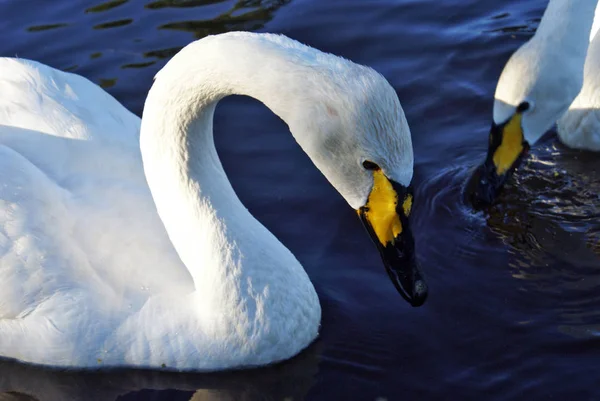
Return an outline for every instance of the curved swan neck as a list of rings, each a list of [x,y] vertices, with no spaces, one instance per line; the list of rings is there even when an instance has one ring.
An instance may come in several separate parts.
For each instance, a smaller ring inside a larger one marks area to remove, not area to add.
[[[245,95],[259,100],[286,122],[290,117],[299,96],[309,82],[298,80],[298,71],[304,68],[294,61],[294,53],[288,51],[277,43],[278,35],[257,35],[235,32],[204,38],[185,47],[156,75],[154,87],[168,90],[179,106],[183,106],[189,118],[205,106],[212,104],[229,95]],[[167,102],[164,98],[155,100],[165,106]],[[151,100],[149,95],[147,102]]]
[[[142,122],[140,142],[146,177],[160,216],[176,250],[193,277],[196,287],[203,286],[214,292],[214,286],[227,281],[224,277],[238,274],[252,264],[265,264],[276,256],[280,264],[299,265],[284,247],[254,218],[240,202],[227,179],[217,154],[213,139],[213,115],[217,102],[224,97],[233,94],[248,95],[261,101],[284,120],[292,119],[298,83],[298,79],[291,79],[289,71],[294,67],[292,61],[276,46],[254,35],[229,34],[206,38],[191,44],[178,53],[158,74],[146,100]],[[269,271],[269,265],[260,267]]]

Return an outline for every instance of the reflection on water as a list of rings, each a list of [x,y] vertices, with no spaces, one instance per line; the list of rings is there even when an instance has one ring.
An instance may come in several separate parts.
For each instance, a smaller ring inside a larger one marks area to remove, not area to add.
[[[159,29],[169,29],[185,31],[193,33],[195,38],[199,39],[208,35],[237,30],[252,31],[262,28],[265,22],[270,20],[274,12],[282,6],[289,3],[292,0],[276,0],[272,1],[250,0],[239,0],[231,9],[209,20],[201,21],[194,20],[168,23],[159,27]]]
[[[156,401],[193,400],[243,401],[248,400],[303,400],[315,382],[315,377],[319,370],[321,344],[317,342],[291,361],[265,368],[235,372],[204,374],[181,374],[164,372],[120,370],[101,372],[64,372],[38,368],[4,361],[0,363],[0,401],[17,400],[59,401],[85,401],[104,400],[134,401],[151,399]]]
[[[508,33],[515,34],[517,33],[522,34],[533,35],[538,25],[541,20],[540,18],[536,18],[528,21],[523,25],[509,26],[505,26],[494,29],[491,29],[486,32],[493,33]],[[508,12],[499,15],[491,18],[498,20],[503,19],[509,16]]]
[[[170,7],[175,8],[187,8],[196,7],[223,2],[223,0],[160,0],[156,1],[153,1],[143,6],[150,9],[158,9]],[[260,1],[253,0],[252,3],[260,3]],[[250,3],[247,0],[243,3]]]
[[[580,335],[588,334],[599,335],[600,321],[600,244],[598,234],[600,230],[600,160],[596,154],[569,149],[556,140],[549,144],[537,146],[521,168],[517,172],[497,203],[490,211],[487,223],[494,233],[508,245],[511,256],[509,266],[514,277],[524,281],[520,286],[521,292],[534,292],[546,300],[546,310],[555,310],[555,324],[563,332]]]
[[[128,1],[129,0],[113,0],[106,2],[86,9],[84,13],[96,13],[101,12],[108,11],[121,5],[122,5]]]
[[[458,259],[463,263],[476,265],[484,262],[485,269],[501,269],[518,281],[512,283],[529,303],[526,308],[531,314],[525,320],[530,323],[540,319],[562,333],[580,337],[600,337],[600,158],[594,153],[568,149],[553,136],[532,150],[530,156],[507,184],[496,204],[485,212],[473,212],[464,196],[465,188],[472,173],[471,168],[462,166],[442,170],[421,184],[416,197],[423,202],[424,212],[420,213],[415,222],[416,226],[427,224],[427,219],[435,218],[437,234],[460,239],[453,241],[454,247],[438,247],[445,258]],[[498,241],[503,244],[506,254],[499,254]]]
[[[515,249],[531,250],[539,248],[556,257],[561,257],[567,262],[577,259],[575,264],[594,265],[597,261],[597,235],[600,224],[600,161],[596,154],[572,150],[556,142],[550,145],[537,147],[521,168],[516,173],[497,204],[490,211],[489,225]],[[523,232],[527,232],[530,236],[518,236]]]
[[[116,85],[116,83],[117,79],[115,78],[111,79],[100,79],[100,82],[99,80],[98,85],[105,89],[111,88],[112,87]],[[73,71],[77,68],[75,67],[73,68],[65,69],[65,71]]]
[[[207,20],[191,20],[172,22],[159,26],[158,30],[175,30],[193,33],[194,38],[199,39],[209,35],[217,34],[232,31],[255,31],[263,27],[266,22],[272,19],[274,12],[292,0],[238,0],[231,8],[215,17]],[[145,7],[151,9],[158,9],[168,7],[191,7],[198,5],[199,1],[186,1],[164,0],[159,2],[151,3]],[[148,57],[162,59],[168,59],[175,55],[182,47],[174,47],[172,48],[149,51],[144,53],[144,57]],[[222,1],[211,1],[202,3],[206,4],[214,4]]]
[[[255,31],[263,28],[265,24],[272,19],[276,11],[292,1],[290,0],[161,0],[144,3],[140,2],[131,3],[127,0],[114,0],[90,6],[82,6],[67,17],[78,19],[76,14],[94,16],[94,23],[82,26],[78,21],[31,25],[26,28],[27,32],[38,33],[68,28],[79,35],[89,29],[103,31],[114,30],[118,32],[126,28],[135,26],[142,20],[153,20],[152,15],[170,8],[190,10],[185,20],[172,19],[167,23],[160,19],[152,29],[161,31],[175,31],[192,34],[181,41],[181,45],[155,48],[148,46],[145,38],[132,37],[124,32],[117,34],[117,40],[125,42],[119,44],[119,48],[132,48],[120,64],[115,64],[115,52],[123,53],[126,51],[114,49],[109,41],[105,43],[107,47],[101,51],[94,50],[89,53],[89,59],[97,59],[104,56],[112,56],[112,68],[129,69],[137,69],[151,67],[160,61],[165,62],[178,52],[184,45],[195,39],[199,39],[206,36],[231,31]],[[105,89],[118,90],[120,82],[118,76],[106,76],[94,81]],[[82,64],[58,65],[61,69],[73,72],[80,72]],[[123,18],[121,11],[128,7],[137,7],[133,17]]]
[[[528,38],[534,34],[541,20],[540,16],[543,12],[547,4],[540,2],[537,4],[531,4],[531,8],[529,13],[516,12],[501,12],[491,17],[491,23],[483,31],[487,33],[506,34],[515,36],[518,35]]]
[[[128,25],[132,23],[134,19],[123,19],[121,20],[113,21],[105,23],[99,24],[92,27],[95,29],[105,29],[116,28]]]
[[[38,25],[29,27],[26,29],[30,32],[40,32],[44,31],[51,30],[68,26],[68,24],[62,23],[58,23],[56,24]]]

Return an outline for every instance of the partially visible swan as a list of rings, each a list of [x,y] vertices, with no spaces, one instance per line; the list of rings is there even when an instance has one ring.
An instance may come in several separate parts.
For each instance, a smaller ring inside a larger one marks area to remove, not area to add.
[[[598,31],[600,27],[600,5],[597,8],[584,67],[583,84],[581,90],[566,112],[557,122],[557,129],[558,135],[562,142],[569,147],[593,151],[600,151],[600,35]]]
[[[484,205],[492,203],[506,181],[511,175],[531,146],[558,121],[558,136],[566,145],[577,148],[600,151],[600,47],[600,38],[593,39],[600,25],[600,18],[593,22],[598,0],[550,0],[535,35],[512,55],[503,70],[496,88],[492,124],[486,161],[473,176],[475,187],[471,197],[475,205]]]
[[[403,296],[415,306],[422,305],[428,292],[414,258],[413,240],[407,220],[413,200],[409,186],[413,173],[413,155],[410,131],[395,92],[383,77],[371,69],[319,51],[282,36],[268,34],[230,33],[200,39],[181,50],[157,75],[146,100],[142,122],[87,79],[23,59],[0,59],[0,356],[43,365],[78,368],[96,368],[121,366],[205,371],[261,365],[289,358],[304,349],[318,334],[321,310],[314,287],[296,258],[243,207],[227,179],[215,149],[212,134],[213,114],[218,101],[229,94],[244,94],[260,100],[286,122],[300,146],[360,216],[379,249],[390,277]]]

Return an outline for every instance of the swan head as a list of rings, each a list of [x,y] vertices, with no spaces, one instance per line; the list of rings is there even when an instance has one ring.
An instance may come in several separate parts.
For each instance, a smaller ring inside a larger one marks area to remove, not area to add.
[[[295,117],[287,121],[296,139],[318,168],[358,214],[381,255],[387,272],[398,291],[413,306],[422,306],[427,296],[427,288],[415,256],[414,242],[409,221],[413,200],[411,184],[413,173],[413,151],[409,127],[395,91],[382,76],[373,70],[336,57],[332,69],[320,72],[328,76],[316,86],[311,86],[310,82],[305,85],[301,104],[294,105]]]
[[[580,57],[569,57],[568,49],[553,49],[551,44],[534,37],[515,52],[509,60],[504,68],[497,85],[493,109],[493,119],[489,135],[488,153],[485,161],[476,171],[471,180],[472,189],[471,199],[475,207],[487,206],[492,203],[514,171],[518,167],[528,151],[556,122],[566,111],[581,89],[583,82],[583,62]]]

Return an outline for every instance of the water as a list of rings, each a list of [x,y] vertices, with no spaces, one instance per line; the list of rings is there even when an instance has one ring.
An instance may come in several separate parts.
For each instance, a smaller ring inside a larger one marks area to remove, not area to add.
[[[376,0],[227,0],[114,0],[106,3],[78,0],[4,0],[0,2],[0,54],[35,59],[55,67],[76,72],[103,86],[127,107],[139,115],[154,73],[182,46],[207,34],[236,30],[280,32],[314,46],[373,67],[385,75],[397,90],[411,126],[416,156],[414,227],[417,250],[430,286],[430,297],[424,307],[413,310],[396,292],[356,215],[320,174],[288,134],[285,125],[255,100],[240,97],[226,99],[218,108],[215,124],[217,147],[234,187],[247,207],[290,248],[306,268],[319,294],[324,311],[320,339],[299,357],[278,366],[246,372],[206,375],[127,371],[96,373],[57,372],[0,362],[1,400],[302,400],[417,400],[511,400],[600,399],[600,198],[600,160],[596,155],[567,149],[551,133],[533,150],[530,159],[507,187],[501,204],[485,213],[474,213],[463,203],[462,188],[473,167],[484,158],[495,82],[509,54],[534,32],[547,2],[540,0]]]

